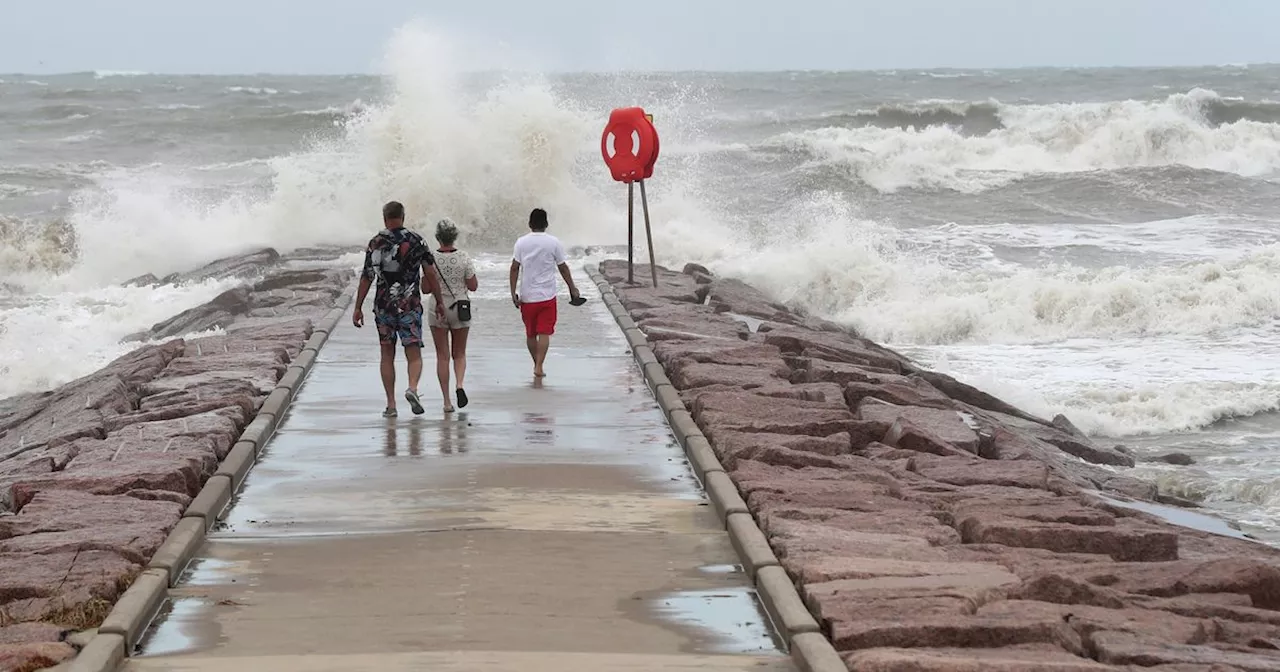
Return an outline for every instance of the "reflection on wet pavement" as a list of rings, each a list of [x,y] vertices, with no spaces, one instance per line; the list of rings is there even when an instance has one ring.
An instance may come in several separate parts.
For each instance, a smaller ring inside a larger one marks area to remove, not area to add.
[[[699,628],[715,634],[715,643],[707,648],[706,653],[760,653],[774,650],[778,645],[766,620],[760,616],[763,610],[754,591],[743,587],[719,590],[684,591],[660,596],[656,601],[655,610],[660,616],[673,622]]]
[[[600,301],[562,312],[544,380],[532,380],[517,313],[505,301],[477,300],[473,306],[479,318],[469,341],[468,409],[443,415],[433,377],[423,374],[425,415],[413,416],[402,402],[398,418],[380,418],[384,397],[378,374],[375,334],[348,326],[336,330],[228,513],[178,587],[172,590],[173,605],[143,644],[145,653],[127,669],[163,669],[179,660],[193,663],[245,656],[310,656],[300,669],[329,655],[476,650],[739,655],[745,668],[788,670],[741,566],[612,319]]]

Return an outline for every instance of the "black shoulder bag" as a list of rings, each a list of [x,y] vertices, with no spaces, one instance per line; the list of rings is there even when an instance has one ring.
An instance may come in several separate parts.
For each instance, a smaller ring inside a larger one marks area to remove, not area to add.
[[[464,323],[471,321],[471,300],[463,299],[455,302],[448,307],[455,310],[459,321]],[[439,267],[439,259],[437,256],[436,261],[436,272],[441,281],[449,291],[452,296],[456,296],[444,276]]]

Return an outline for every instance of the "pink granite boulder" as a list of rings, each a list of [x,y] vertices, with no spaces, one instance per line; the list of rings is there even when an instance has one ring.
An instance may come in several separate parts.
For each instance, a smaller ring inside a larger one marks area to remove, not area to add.
[[[76,656],[76,650],[70,645],[64,642],[32,642],[20,644],[0,644],[0,670],[7,672],[30,672],[53,667]]]

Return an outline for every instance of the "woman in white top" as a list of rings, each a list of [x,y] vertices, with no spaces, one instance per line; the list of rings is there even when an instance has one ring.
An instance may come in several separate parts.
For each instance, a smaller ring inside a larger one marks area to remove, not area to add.
[[[433,296],[427,314],[437,356],[437,374],[444,403],[444,413],[454,412],[449,393],[450,360],[452,360],[456,381],[456,394],[458,407],[464,407],[469,403],[464,387],[464,379],[466,371],[466,348],[470,322],[470,292],[476,290],[478,285],[473,263],[468,254],[453,247],[459,234],[456,225],[446,217],[437,224],[435,236],[440,245],[435,254],[435,267],[440,279],[441,293],[445,306],[443,319],[436,314]],[[460,319],[459,308],[465,313],[466,320]]]

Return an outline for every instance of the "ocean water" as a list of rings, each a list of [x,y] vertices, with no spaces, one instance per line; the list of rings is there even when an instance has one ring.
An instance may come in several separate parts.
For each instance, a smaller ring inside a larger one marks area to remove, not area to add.
[[[1144,456],[1179,450],[1198,460],[1192,468],[1142,464],[1137,472],[1236,520],[1266,541],[1280,537],[1280,66],[1131,69],[916,70],[862,72],[594,74],[461,73],[449,48],[425,33],[406,29],[387,46],[384,76],[303,77],[259,75],[207,77],[94,72],[49,76],[0,74],[0,396],[49,388],[92,370],[127,349],[118,339],[221,292],[219,283],[154,289],[119,288],[117,282],[147,272],[163,275],[251,248],[363,243],[379,226],[379,206],[392,197],[406,203],[411,226],[426,228],[443,215],[459,222],[467,248],[501,254],[522,230],[530,207],[547,207],[556,233],[576,245],[625,242],[625,188],[610,181],[599,155],[599,134],[610,108],[638,104],[655,114],[664,150],[649,190],[657,258],[670,263],[697,261],[746,280],[1040,414],[1065,413],[1100,442],[1126,444]]]

